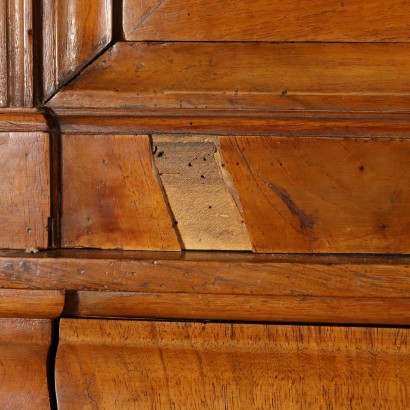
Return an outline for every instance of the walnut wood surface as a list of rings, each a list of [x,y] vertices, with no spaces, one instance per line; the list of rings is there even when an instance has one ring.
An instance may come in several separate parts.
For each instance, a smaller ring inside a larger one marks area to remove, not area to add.
[[[151,147],[148,136],[76,136],[64,135],[62,143],[62,246],[69,247],[113,248],[149,250],[181,250],[178,239],[159,183],[152,169]]]
[[[410,374],[408,341],[410,332],[406,329],[269,326],[257,325],[173,323],[90,320],[65,320],[61,322],[59,346],[56,367],[57,394],[59,409],[75,409],[100,407],[109,409],[120,408],[258,409],[275,408],[281,409],[342,408],[362,409],[381,408],[407,408],[410,402],[408,391]]]
[[[32,0],[0,0],[0,107],[32,107],[34,102],[33,99],[33,25]]]
[[[290,1],[268,0],[204,0],[124,0],[123,14],[125,39],[135,41],[153,40],[158,41],[308,41],[365,42],[408,42],[410,38],[410,30],[408,24],[410,16],[410,6],[406,0],[370,0],[366,1],[348,0],[341,2],[337,0]]]
[[[410,144],[408,139],[390,139],[295,137],[231,137],[153,136],[151,147],[146,136],[116,135],[65,135],[63,139],[63,205],[62,224],[63,246],[147,250],[180,250],[179,244],[175,245],[177,235],[184,250],[252,250],[256,252],[409,253],[410,203],[407,187],[410,182]],[[132,165],[137,158],[141,167]],[[144,177],[145,183],[140,183],[140,175]],[[155,205],[156,200],[162,207]]]
[[[0,248],[32,249],[47,248],[48,244],[48,232],[47,228],[50,211],[49,142],[47,133],[0,133],[0,194],[1,198],[0,207],[0,224],[2,231],[0,238]]]
[[[80,74],[69,86],[62,89],[48,104],[52,108],[134,108],[149,107],[154,108],[287,109],[332,109],[392,111],[409,109],[410,71],[409,44],[390,44],[294,43],[183,43],[117,43]]]
[[[7,410],[18,409],[37,410],[50,409],[47,373],[48,361],[47,357],[51,341],[51,320],[5,319],[0,319],[0,408]]]
[[[410,253],[410,198],[408,188],[410,181],[410,144],[408,140],[390,139],[282,138],[266,138],[227,137],[220,140],[221,154],[227,170],[231,175],[243,207],[243,212],[255,251],[260,252],[319,252]]]
[[[0,289],[0,317],[7,318],[32,318],[45,319],[58,317],[62,312],[65,300],[63,291],[53,291],[6,289]]]
[[[42,0],[42,19],[43,23],[42,44],[43,65],[42,69],[43,91],[42,100],[47,100],[61,87],[77,74],[110,43],[112,36],[112,0]]]

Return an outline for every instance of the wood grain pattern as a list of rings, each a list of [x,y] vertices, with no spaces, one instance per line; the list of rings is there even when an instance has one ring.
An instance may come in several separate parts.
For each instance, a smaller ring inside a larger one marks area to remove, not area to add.
[[[50,409],[50,404],[48,388],[47,371],[48,362],[47,357],[51,341],[51,320],[5,319],[0,319],[0,408],[7,410],[12,409],[43,410]]]
[[[56,371],[58,406],[62,409],[78,409],[98,406],[104,408],[120,408],[259,409],[274,408],[287,409],[342,408],[366,409],[377,408],[407,408],[410,403],[408,391],[410,370],[409,362],[408,329],[380,329],[374,328],[273,326],[230,324],[209,324],[81,320],[62,320],[60,331],[60,343],[57,356]]]
[[[62,312],[65,300],[63,291],[20,290],[14,289],[0,289],[0,317],[7,318],[22,318],[45,319],[58,317]]]
[[[407,111],[410,88],[410,44],[346,44],[308,43],[304,44],[268,43],[184,43],[117,43],[85,70],[67,87],[61,90],[48,104],[51,108],[151,108],[294,109]]]
[[[70,247],[112,248],[150,250],[181,250],[159,183],[153,170],[150,142],[148,136],[76,136],[64,135],[62,143],[63,158],[62,171],[62,246]]]
[[[133,292],[255,295],[341,297],[410,298],[410,256],[378,256],[259,254],[228,252],[152,252],[69,250],[42,251],[34,255],[28,255],[21,252],[0,251],[0,287],[26,289],[52,289],[124,291]]]
[[[0,238],[0,248],[31,249],[46,248],[48,244],[48,218],[50,214],[49,139],[46,133],[0,133],[0,194],[1,198],[0,205],[0,224],[2,231]]]
[[[410,144],[408,140],[391,139],[281,138],[270,138],[224,137],[220,139],[221,153],[227,169],[230,173],[243,205],[243,210],[255,252],[315,252],[410,253],[410,198],[408,189],[410,178],[409,158],[410,154]]]
[[[64,314],[69,316],[92,317],[106,317],[166,319],[239,321],[302,323],[321,323],[387,325],[391,326],[400,325],[410,325],[410,298],[366,298],[342,297],[344,298],[301,296],[270,296],[170,293],[154,293],[100,292],[80,291],[68,296]]]
[[[43,99],[48,100],[56,90],[65,84],[77,74],[110,43],[112,36],[112,0],[42,0],[43,38]]]
[[[318,41],[329,42],[333,41],[344,42],[408,42],[410,38],[410,30],[407,22],[410,17],[410,6],[406,0],[372,0],[368,1],[346,0],[342,2],[335,0],[291,1],[253,0],[226,0],[222,2],[218,0],[193,1],[189,0],[125,0],[123,12],[125,38],[132,41],[253,41]]]
[[[195,139],[190,136],[154,136],[153,140],[155,165],[157,169],[169,203],[170,208],[177,223],[177,227],[184,249],[192,250],[226,250],[229,246],[229,250],[250,250],[252,246],[243,220],[239,210],[241,206],[239,200],[235,201],[236,194],[221,166],[217,150],[217,139],[210,137]]]
[[[32,0],[0,0],[0,107],[33,107],[33,39]]]
[[[42,113],[35,111],[25,110],[21,112],[17,112],[13,110],[8,109],[0,113],[0,132],[49,132],[49,126],[46,117]]]

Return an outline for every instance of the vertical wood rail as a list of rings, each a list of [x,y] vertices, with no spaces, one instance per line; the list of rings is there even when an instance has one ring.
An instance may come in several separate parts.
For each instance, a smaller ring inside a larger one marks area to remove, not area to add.
[[[32,0],[0,0],[0,107],[33,107],[33,37]]]

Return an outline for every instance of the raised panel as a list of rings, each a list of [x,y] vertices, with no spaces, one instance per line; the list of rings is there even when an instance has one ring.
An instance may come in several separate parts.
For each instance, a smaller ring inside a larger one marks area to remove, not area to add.
[[[126,40],[137,41],[153,40],[158,41],[315,41],[331,42],[408,42],[410,38],[410,29],[408,23],[410,16],[410,6],[407,0],[343,0],[301,0],[239,0],[124,0],[124,31]]]

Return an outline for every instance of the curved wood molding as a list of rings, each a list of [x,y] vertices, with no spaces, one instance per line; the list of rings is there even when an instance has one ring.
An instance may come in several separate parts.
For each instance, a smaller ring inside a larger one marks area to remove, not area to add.
[[[0,408],[7,409],[50,410],[50,403],[48,385],[48,356],[51,343],[51,320],[5,319],[0,319]]]
[[[337,408],[407,408],[410,371],[410,362],[408,342],[410,334],[409,329],[379,329],[323,327],[265,326],[261,325],[227,324],[166,323],[96,320],[62,320],[56,366],[57,396],[59,409],[74,409],[93,408],[97,402],[101,408],[211,409],[312,409],[333,406]]]

